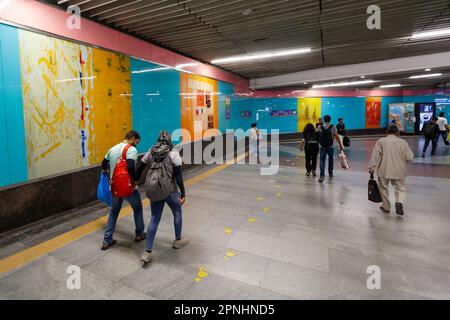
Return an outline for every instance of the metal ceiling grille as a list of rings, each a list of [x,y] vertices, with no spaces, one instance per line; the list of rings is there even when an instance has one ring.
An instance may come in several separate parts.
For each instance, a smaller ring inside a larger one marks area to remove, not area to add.
[[[282,58],[221,65],[221,67],[249,78],[265,77],[327,66],[333,66],[425,54],[450,50],[450,37],[431,40],[411,40],[411,35],[416,32],[441,28],[450,28],[450,0],[378,0],[376,4],[381,8],[381,30],[368,30],[365,23],[369,16],[366,12],[368,6],[374,4],[373,0],[162,0],[48,0],[44,2],[59,6],[65,9],[71,5],[79,6],[83,16],[194,58],[208,63],[213,59],[256,52],[297,48],[313,48],[311,52],[306,54]],[[244,15],[244,10],[252,9],[252,14]]]

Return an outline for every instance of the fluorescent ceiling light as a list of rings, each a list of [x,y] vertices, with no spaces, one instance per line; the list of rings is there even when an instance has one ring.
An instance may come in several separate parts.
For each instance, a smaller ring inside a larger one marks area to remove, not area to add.
[[[300,49],[288,50],[271,53],[266,53],[247,55],[237,56],[226,58],[212,60],[211,63],[215,64],[228,63],[246,61],[262,59],[285,56],[300,54],[309,52],[312,50],[309,48],[303,48],[305,49]]]
[[[423,38],[434,37],[445,36],[449,36],[450,34],[450,29],[443,29],[439,30],[429,31],[413,34],[411,38],[415,39],[416,38]]]
[[[145,95],[150,96],[158,96],[161,94],[158,92],[156,93],[148,93]]]
[[[442,73],[435,73],[433,74],[427,74],[412,76],[408,78],[412,79],[422,78],[435,77],[442,76]]]
[[[373,83],[376,81],[372,80],[365,80],[363,81],[344,82],[336,83],[331,83],[325,84],[313,85],[312,89],[319,88],[335,87],[348,86],[362,85],[365,84]]]
[[[389,84],[385,85],[380,85],[380,88],[387,88],[396,87],[400,87],[403,85],[399,84]]]
[[[132,71],[133,74],[135,74],[151,72],[166,70],[170,69],[172,68],[166,67],[161,67],[159,68],[147,69]]]
[[[430,70],[432,69],[428,68],[424,70],[427,72],[432,71]]]

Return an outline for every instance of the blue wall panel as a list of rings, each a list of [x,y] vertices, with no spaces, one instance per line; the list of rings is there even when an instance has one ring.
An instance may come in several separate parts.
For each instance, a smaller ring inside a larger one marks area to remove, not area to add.
[[[133,73],[135,71],[159,68],[162,66],[140,60],[131,58],[131,86],[133,95],[132,98],[132,114],[133,128],[139,132],[141,136],[141,141],[138,146],[138,151],[141,153],[146,152],[156,141],[161,130],[166,130],[170,132],[181,127],[180,94],[180,73],[176,70],[170,69],[151,72]]]
[[[232,122],[231,118],[233,117],[231,106],[232,95],[234,94],[234,84],[218,81],[218,90],[220,94],[218,98],[218,104],[219,104],[218,108],[219,122],[218,120],[219,130],[223,131],[221,133],[225,133],[226,129],[232,129]],[[230,98],[230,111],[231,115],[230,119],[226,119],[226,97]]]
[[[338,118],[343,118],[345,125],[347,130],[354,129],[360,129],[365,128],[365,97],[354,97],[344,98],[339,97],[335,98],[322,98],[321,110],[322,118],[326,115],[330,115],[332,119],[331,123],[335,124],[338,122]]]
[[[0,103],[4,104],[0,108],[1,116],[4,120],[0,122],[0,133],[2,137],[2,143],[4,155],[3,159],[7,158],[6,161],[9,168],[7,176],[5,177],[6,172],[1,172],[0,186],[22,182],[27,180],[27,165],[25,135],[22,95],[21,76],[19,48],[18,29],[13,27],[0,24],[0,50],[2,86],[2,97]],[[4,159],[2,162],[2,168]]]

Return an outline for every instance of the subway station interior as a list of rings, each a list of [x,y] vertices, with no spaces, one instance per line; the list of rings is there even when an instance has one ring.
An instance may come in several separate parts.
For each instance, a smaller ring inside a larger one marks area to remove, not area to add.
[[[2,148],[0,171],[0,300],[450,300],[450,99],[450,0],[65,0],[0,0],[0,144]]]

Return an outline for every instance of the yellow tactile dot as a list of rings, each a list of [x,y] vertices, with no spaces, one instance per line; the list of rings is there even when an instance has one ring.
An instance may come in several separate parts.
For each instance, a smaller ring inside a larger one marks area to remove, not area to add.
[[[275,195],[278,197],[280,197],[284,194],[279,192]]]
[[[201,280],[201,279],[197,277],[198,278],[193,279],[197,282],[200,282]]]
[[[272,209],[268,208],[263,208],[263,210],[266,214],[267,213]]]
[[[258,202],[259,201],[265,200],[263,199],[265,198],[260,196],[256,198]]]
[[[254,218],[248,218],[247,222],[248,220],[248,223],[253,223],[257,220]]]
[[[231,228],[224,228],[224,231],[226,235],[231,235],[233,231],[232,230]]]

